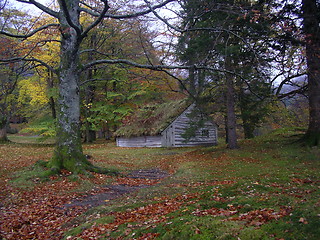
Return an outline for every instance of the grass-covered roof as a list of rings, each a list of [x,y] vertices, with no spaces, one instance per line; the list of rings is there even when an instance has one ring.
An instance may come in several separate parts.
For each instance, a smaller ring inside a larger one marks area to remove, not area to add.
[[[186,100],[179,100],[158,104],[152,104],[146,105],[137,110],[115,133],[115,136],[131,137],[136,136],[144,136],[149,135],[153,136],[159,134],[187,108],[191,103]]]

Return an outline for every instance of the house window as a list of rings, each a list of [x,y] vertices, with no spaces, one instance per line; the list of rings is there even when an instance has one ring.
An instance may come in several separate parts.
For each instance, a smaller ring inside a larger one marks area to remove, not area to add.
[[[209,137],[209,130],[208,129],[204,129],[204,131],[203,129],[201,135],[204,137]]]

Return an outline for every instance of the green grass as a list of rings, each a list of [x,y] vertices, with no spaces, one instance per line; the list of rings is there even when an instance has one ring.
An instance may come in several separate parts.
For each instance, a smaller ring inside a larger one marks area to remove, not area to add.
[[[48,138],[44,139],[43,137],[36,135],[29,135],[23,134],[25,135],[17,134],[10,134],[9,133],[8,138],[11,142],[23,144],[53,144],[55,140],[54,139],[53,137]]]
[[[38,161],[37,163],[29,167],[24,168],[21,170],[16,172],[13,176],[11,183],[12,185],[20,188],[23,189],[33,188],[37,182],[39,182],[47,180],[49,180],[42,177],[44,172],[46,171],[42,161]]]
[[[175,174],[158,185],[151,188],[142,190],[133,197],[109,206],[107,212],[125,212],[129,209],[138,209],[137,204],[147,207],[153,204],[155,199],[165,196],[170,200],[185,194],[195,194],[196,198],[188,200],[176,200],[176,204],[181,204],[180,208],[162,216],[165,220],[152,224],[153,217],[149,215],[149,221],[131,223],[128,230],[128,222],[119,225],[116,231],[109,232],[108,237],[115,238],[130,239],[145,236],[152,236],[158,239],[279,239],[317,239],[320,235],[320,204],[319,200],[320,192],[320,168],[319,149],[312,149],[304,148],[295,143],[298,137],[298,132],[294,130],[285,130],[251,140],[246,140],[240,143],[241,149],[229,151],[221,147],[197,149],[194,158],[188,158],[183,161],[180,157],[189,150],[183,149],[121,149],[111,152],[101,149],[95,152],[109,158],[132,164],[132,167],[157,166],[162,156],[172,151],[177,152],[171,159],[161,160],[174,166],[177,170]],[[231,206],[236,208],[237,212],[233,217],[252,215],[250,220],[231,220],[232,216],[223,215],[195,215],[194,212],[215,209],[229,210]],[[260,216],[253,213],[260,210],[269,211],[270,216],[266,216],[261,220]],[[280,217],[273,219],[273,215],[280,213],[284,209],[288,209]],[[96,209],[102,215],[106,213],[101,207]],[[234,181],[224,185],[225,180]]]
[[[100,235],[100,239],[136,239],[150,237],[147,239],[239,239],[243,240],[260,239],[291,239],[295,240],[308,239],[315,240],[320,238],[320,153],[319,148],[308,148],[298,145],[300,129],[285,129],[250,140],[244,140],[240,142],[240,149],[234,150],[227,150],[222,146],[206,148],[189,148],[173,149],[151,148],[116,148],[114,143],[84,145],[84,152],[93,156],[93,162],[104,167],[112,167],[124,172],[134,169],[160,167],[173,172],[171,176],[165,179],[161,183],[109,202],[105,205],[90,209],[74,219],[74,223],[66,229],[65,238],[69,236],[76,236],[81,240],[81,234],[85,231],[104,229]],[[87,190],[92,185],[84,180],[82,190]]]

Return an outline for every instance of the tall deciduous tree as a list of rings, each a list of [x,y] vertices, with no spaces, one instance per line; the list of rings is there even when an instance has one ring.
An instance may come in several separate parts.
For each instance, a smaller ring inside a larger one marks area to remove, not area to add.
[[[80,173],[86,171],[99,171],[86,158],[82,151],[80,131],[80,76],[83,71],[97,64],[108,63],[133,63],[127,60],[114,60],[106,59],[102,61],[93,61],[83,65],[80,60],[81,48],[82,43],[89,33],[101,23],[105,18],[116,19],[128,19],[141,16],[151,12],[155,9],[159,8],[173,0],[167,0],[160,3],[156,3],[150,8],[133,13],[119,14],[112,12],[107,0],[96,2],[94,6],[90,5],[91,1],[83,2],[76,0],[58,0],[58,9],[52,9],[34,0],[19,0],[19,2],[33,5],[54,18],[55,22],[44,25],[25,34],[13,34],[6,31],[0,31],[1,34],[11,37],[26,39],[48,28],[58,28],[60,33],[60,61],[58,69],[55,69],[45,62],[39,59],[33,58],[29,52],[24,56],[4,60],[7,61],[30,61],[38,63],[45,66],[53,72],[57,74],[59,81],[59,92],[57,104],[57,138],[56,145],[53,156],[49,164],[52,172],[58,172],[63,168],[75,173]],[[89,14],[95,18],[90,24],[83,25],[80,20],[80,14]],[[127,13],[130,10],[126,9]],[[154,69],[154,66],[149,67]]]
[[[117,128],[123,119],[139,104],[151,99],[154,94],[158,96],[160,95],[155,93],[162,90],[154,85],[160,86],[162,78],[155,80],[158,73],[153,71],[141,69],[134,69],[134,67],[124,65],[114,66],[97,67],[88,69],[86,74],[82,76],[82,85],[81,92],[83,96],[83,107],[81,108],[83,133],[87,142],[93,141],[95,136],[95,131],[101,129],[98,134],[101,136],[105,133],[105,137],[110,137],[110,132]],[[82,47],[84,49],[91,49],[81,58],[88,63],[94,59],[102,59],[106,56],[113,59],[120,58],[129,58],[137,62],[160,62],[155,55],[155,50],[150,41],[154,34],[146,29],[139,19],[132,19],[130,22],[105,20],[94,30],[89,34]]]
[[[309,108],[309,124],[308,129],[305,136],[305,140],[309,146],[320,146],[320,5],[319,1],[315,0],[302,0],[302,4],[303,28],[305,36],[306,54],[307,64],[308,86]]]

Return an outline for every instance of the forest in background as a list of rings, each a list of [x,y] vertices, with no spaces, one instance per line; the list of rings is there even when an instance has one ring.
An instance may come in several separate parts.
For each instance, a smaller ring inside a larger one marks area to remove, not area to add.
[[[190,0],[157,2],[121,1],[58,1],[47,6],[32,0],[18,2],[36,6],[44,13],[38,15],[30,14],[16,8],[5,1],[1,1],[1,103],[1,137],[3,141],[7,140],[6,131],[16,132],[8,124],[15,122],[28,122],[21,131],[48,137],[57,136],[57,153],[51,167],[60,168],[67,157],[84,159],[79,141],[92,142],[98,137],[109,139],[117,128],[130,119],[130,115],[144,105],[189,98],[201,105],[220,126],[220,136],[224,136],[229,148],[238,148],[238,138],[251,138],[277,128],[295,126],[306,130],[305,141],[310,145],[318,145],[319,133],[319,97],[318,57],[319,4],[316,0],[294,1],[196,1]],[[65,156],[64,150],[71,151]]]

